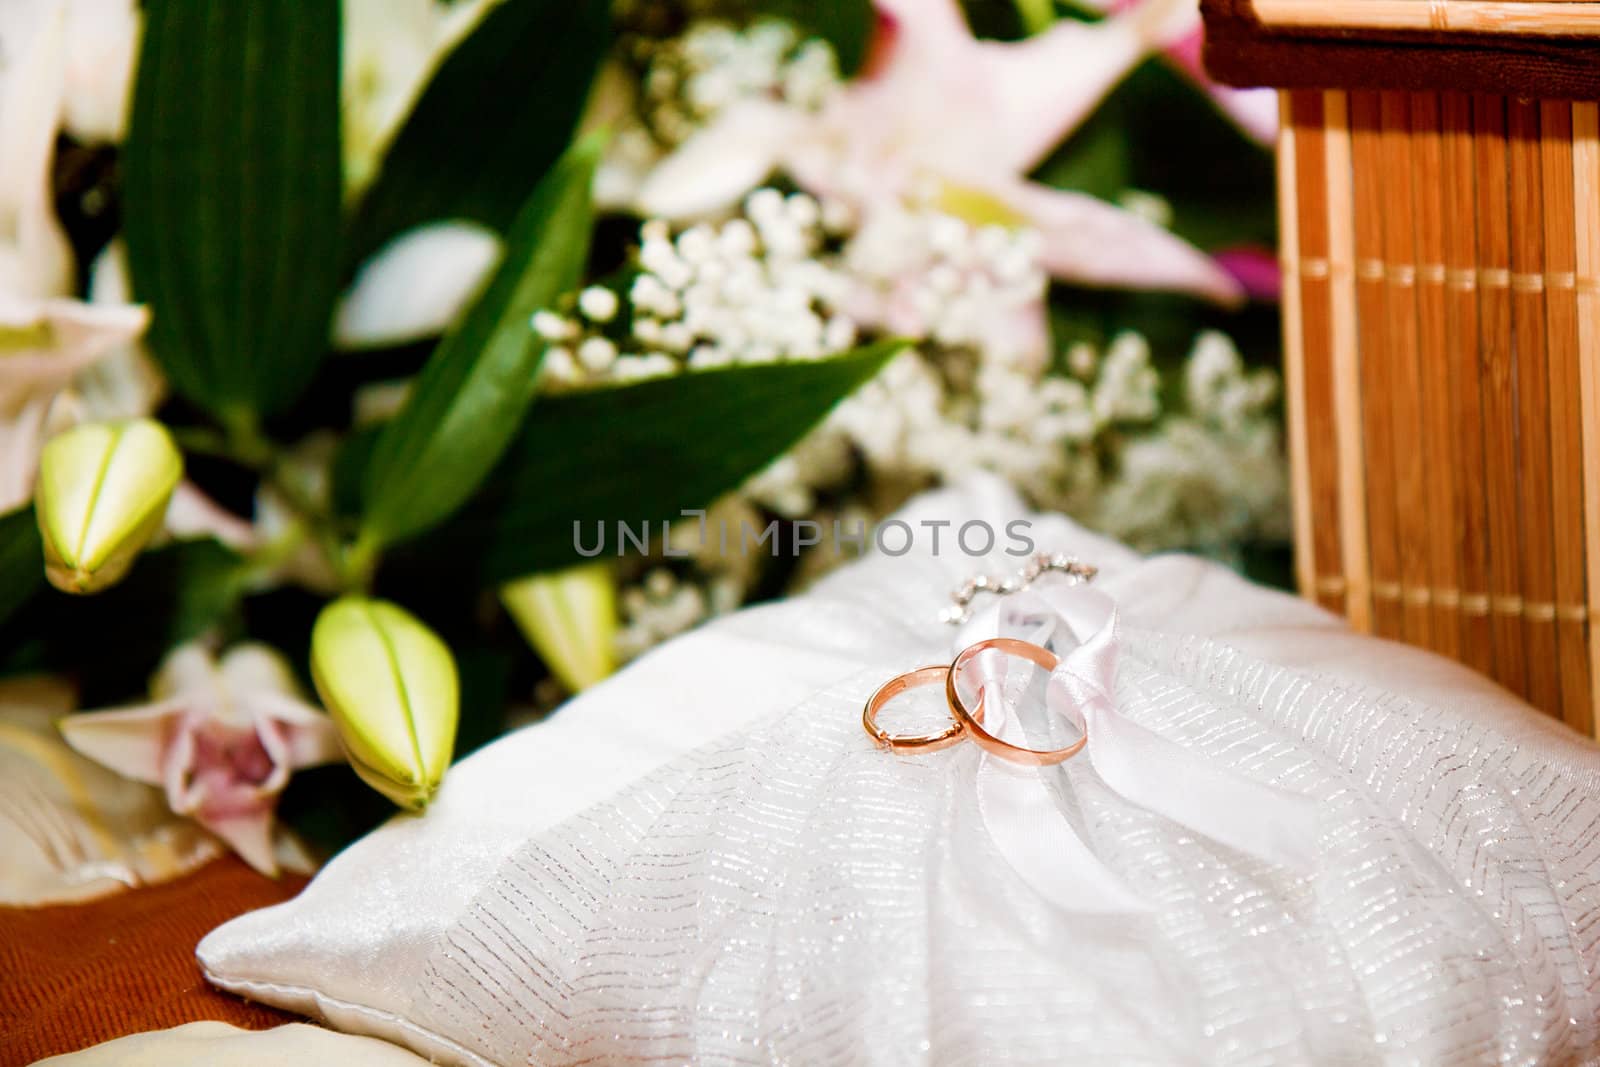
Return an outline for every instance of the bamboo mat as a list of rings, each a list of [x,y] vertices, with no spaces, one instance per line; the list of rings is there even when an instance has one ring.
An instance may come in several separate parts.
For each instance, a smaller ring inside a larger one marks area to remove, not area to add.
[[[1364,630],[1431,649],[1488,673],[1538,707],[1593,736],[1600,640],[1590,622],[1600,587],[1600,128],[1596,105],[1450,93],[1295,91],[1284,94],[1280,170],[1285,280],[1284,324],[1298,579],[1304,593]]]

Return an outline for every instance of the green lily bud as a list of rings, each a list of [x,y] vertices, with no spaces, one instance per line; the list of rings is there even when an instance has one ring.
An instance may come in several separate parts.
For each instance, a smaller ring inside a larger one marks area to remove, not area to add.
[[[607,564],[587,564],[560,572],[528,576],[502,585],[499,597],[530,644],[568,690],[576,693],[612,674],[616,668],[615,641],[618,626],[615,584]]]
[[[317,692],[336,725],[347,756],[360,778],[404,809],[420,811],[430,802],[451,759],[459,713],[459,688],[455,662],[447,645],[410,613],[391,603],[348,595],[323,608],[312,632],[311,669]]]
[[[162,524],[170,497],[183,473],[183,458],[163,425],[145,418],[81,425],[51,438],[42,450],[34,507],[43,545],[47,579],[59,589],[76,594],[97,592],[119,581]]]

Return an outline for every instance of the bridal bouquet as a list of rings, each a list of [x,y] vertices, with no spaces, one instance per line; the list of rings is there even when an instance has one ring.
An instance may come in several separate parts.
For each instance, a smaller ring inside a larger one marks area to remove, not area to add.
[[[60,724],[72,747],[165,795],[260,868],[272,869],[275,816],[329,845],[361,832],[386,809],[352,774],[401,807],[422,810],[452,759],[706,616],[796,588],[849,553],[817,530],[868,527],[919,489],[976,470],[998,471],[1031,499],[1144,548],[1184,547],[1241,562],[1284,539],[1287,508],[1272,353],[1271,99],[1209,87],[1197,70],[1198,14],[1186,0],[1134,0],[1099,11],[1042,0],[878,0],[874,3],[413,0],[26,0],[0,11],[0,648],[4,671],[65,674],[91,707]],[[646,533],[600,559],[584,542],[610,522]],[[729,552],[710,520],[761,533],[760,551]]]

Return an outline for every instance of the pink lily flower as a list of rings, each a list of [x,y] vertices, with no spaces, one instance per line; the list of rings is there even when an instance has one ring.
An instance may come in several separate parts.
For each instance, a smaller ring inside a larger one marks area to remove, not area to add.
[[[1258,143],[1269,146],[1274,143],[1278,126],[1278,104],[1276,91],[1269,89],[1242,89],[1221,85],[1211,80],[1205,71],[1202,60],[1203,28],[1198,3],[1187,6],[1190,20],[1186,28],[1161,49],[1167,62],[1186,76],[1210,97],[1214,105],[1242,131]],[[1127,11],[1138,0],[1086,0],[1090,6],[1103,12]]]
[[[1214,257],[1218,263],[1234,277],[1252,298],[1267,301],[1278,301],[1282,292],[1282,276],[1277,258],[1270,249],[1255,245],[1241,245],[1216,252]]]
[[[636,206],[647,214],[680,219],[721,213],[779,167],[811,193],[844,201],[864,214],[888,204],[932,207],[974,222],[1033,227],[1041,236],[1040,264],[1056,277],[1091,285],[1187,291],[1226,303],[1240,299],[1239,287],[1209,257],[1158,225],[1097,198],[1028,181],[1026,176],[1144,56],[1181,38],[1190,29],[1192,0],[1144,0],[1095,24],[1064,21],[1029,39],[1011,44],[974,39],[955,0],[877,0],[879,24],[873,62],[865,74],[844,86],[816,113],[803,112],[763,98],[734,104],[660,163],[642,183]]]
[[[262,644],[240,644],[216,660],[205,646],[192,642],[171,652],[153,681],[151,704],[70,715],[58,723],[65,740],[78,752],[133,780],[162,787],[173,812],[190,817],[217,836],[256,869],[273,876],[278,870],[273,839],[277,799],[295,770],[343,759],[333,720],[304,700],[282,656]]]

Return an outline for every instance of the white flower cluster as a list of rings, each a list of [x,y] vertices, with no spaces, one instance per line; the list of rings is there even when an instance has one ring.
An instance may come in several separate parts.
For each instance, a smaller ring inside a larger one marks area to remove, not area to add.
[[[1066,380],[1039,381],[1048,346],[1043,307],[1046,279],[1038,264],[1038,239],[1031,231],[976,225],[927,209],[883,209],[849,239],[832,262],[846,283],[843,308],[849,316],[889,334],[924,342],[893,361],[878,378],[841,405],[825,424],[745,486],[752,497],[783,516],[803,516],[816,506],[816,493],[844,483],[853,469],[849,457],[859,456],[870,477],[912,482],[950,478],[977,466],[1019,477],[1057,468],[1061,442],[1084,432],[1086,392],[1081,384]]]
[[[1288,492],[1280,425],[1273,408],[1279,390],[1276,375],[1266,369],[1249,372],[1228,337],[1210,330],[1199,337],[1184,366],[1185,410],[1160,420],[1147,432],[1132,438],[1118,451],[1114,469],[1091,497],[1079,495],[1076,513],[1087,522],[1144,551],[1185,547],[1225,555],[1241,541],[1249,539],[1279,539],[1288,537]]]
[[[615,643],[619,660],[626,661],[718,614],[735,610],[744,596],[744,588],[728,574],[681,577],[665,567],[654,567],[636,584],[627,586],[621,591],[620,605],[623,618]]]
[[[1216,331],[1207,331],[1198,338],[1185,367],[1184,385],[1186,402],[1190,412],[1229,432],[1244,430],[1251,420],[1270,407],[1278,397],[1279,385],[1277,374],[1261,368],[1247,374],[1238,351],[1226,336]]]
[[[596,180],[595,197],[600,205],[629,208],[642,180],[664,156],[737,102],[752,99],[767,99],[801,111],[817,111],[841,83],[833,50],[825,40],[804,36],[792,23],[765,17],[742,29],[716,18],[695,18],[681,36],[664,39],[637,36],[626,50],[638,72],[638,93],[629,93],[625,114],[615,117],[617,132],[608,145]],[[622,75],[632,86],[632,73]]]
[[[1038,314],[1046,291],[1047,276],[1039,264],[1040,241],[1036,231],[992,225],[974,226],[956,217],[929,210],[889,209],[876,211],[846,245],[842,264],[858,287],[853,299],[890,332],[950,347],[964,347],[980,351],[987,360],[1041,363],[1046,341]]]
[[[760,189],[748,197],[743,215],[719,224],[699,223],[674,236],[664,222],[655,219],[642,225],[637,271],[622,298],[614,290],[594,286],[579,293],[572,316],[543,310],[533,317],[532,328],[551,345],[542,364],[543,384],[558,389],[736,364],[819,358],[853,346],[858,330],[852,318],[831,309],[841,303],[851,283],[821,252],[824,236],[823,210],[812,196]]]
[[[1040,507],[1066,511],[1102,531],[1146,550],[1201,547],[1212,551],[1246,538],[1286,536],[1287,490],[1279,426],[1275,415],[1276,377],[1269,371],[1246,372],[1230,340],[1218,333],[1201,334],[1184,367],[1185,410],[1164,415],[1160,403],[1160,380],[1143,337],[1124,332],[1101,352],[1080,344],[1068,352],[1066,373],[1037,374],[1005,361],[983,363],[965,380],[945,372],[924,352],[907,352],[839,407],[829,420],[745,487],[744,493],[782,515],[803,516],[819,507],[818,493],[850,483],[852,455],[864,466],[869,485],[913,485],[949,480],[979,468],[999,473]]]
[[[1075,354],[1081,373],[1043,374],[1009,359],[985,359],[980,349],[975,366],[956,359],[939,360],[921,352],[903,354],[877,378],[844,403],[820,432],[842,433],[861,454],[872,478],[905,481],[948,481],[976,468],[1000,473],[1040,505],[1059,506],[1099,468],[1097,443],[1109,429],[1145,425],[1159,415],[1159,379],[1142,336],[1126,332],[1115,339],[1103,355],[1081,349]],[[825,488],[830,471],[798,471],[797,478]]]
[[[753,97],[770,98],[804,110],[817,110],[841,81],[832,47],[819,38],[804,38],[791,23],[769,17],[741,29],[717,20],[697,20],[682,36],[650,45],[642,79],[641,113],[650,131],[665,146],[678,144],[733,103]]]

